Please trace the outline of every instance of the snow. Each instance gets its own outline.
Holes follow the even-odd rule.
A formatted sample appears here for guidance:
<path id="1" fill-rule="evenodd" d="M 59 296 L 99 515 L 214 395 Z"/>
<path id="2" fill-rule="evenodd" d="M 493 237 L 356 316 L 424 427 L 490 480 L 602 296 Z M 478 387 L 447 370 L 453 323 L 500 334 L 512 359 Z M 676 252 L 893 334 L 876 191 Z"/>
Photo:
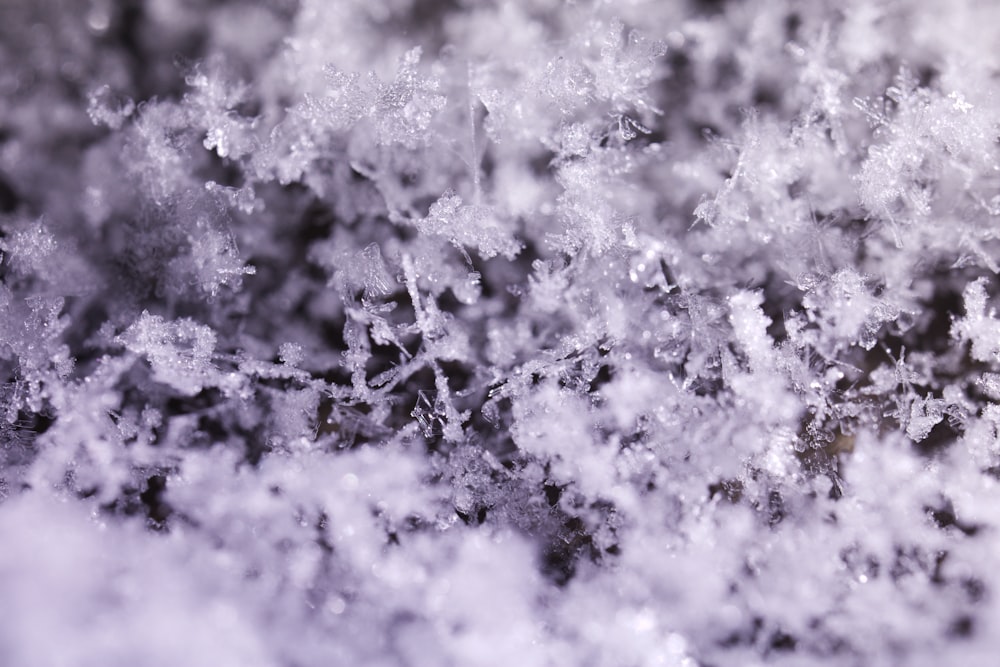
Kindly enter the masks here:
<path id="1" fill-rule="evenodd" d="M 159 0 L 137 3 L 8 0 L 0 5 L 0 585 L 7 613 L 0 627 L 0 665 L 314 665 L 433 666 L 991 665 L 999 644 L 997 537 L 1000 519 L 1000 321 L 997 317 L 1000 105 L 997 8 L 982 2 L 764 0 L 705 2 L 515 0 L 499 3 L 338 0 Z"/>

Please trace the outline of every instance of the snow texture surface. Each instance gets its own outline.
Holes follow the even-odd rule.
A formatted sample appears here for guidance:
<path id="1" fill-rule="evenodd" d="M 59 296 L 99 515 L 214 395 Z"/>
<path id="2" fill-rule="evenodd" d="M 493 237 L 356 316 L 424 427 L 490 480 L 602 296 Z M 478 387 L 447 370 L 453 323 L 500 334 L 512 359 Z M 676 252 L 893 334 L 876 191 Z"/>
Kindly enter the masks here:
<path id="1" fill-rule="evenodd" d="M 1000 648 L 1000 4 L 975 0 L 731 0 L 0 0 L 0 664 L 15 667 L 538 667 L 995 665 Z"/>

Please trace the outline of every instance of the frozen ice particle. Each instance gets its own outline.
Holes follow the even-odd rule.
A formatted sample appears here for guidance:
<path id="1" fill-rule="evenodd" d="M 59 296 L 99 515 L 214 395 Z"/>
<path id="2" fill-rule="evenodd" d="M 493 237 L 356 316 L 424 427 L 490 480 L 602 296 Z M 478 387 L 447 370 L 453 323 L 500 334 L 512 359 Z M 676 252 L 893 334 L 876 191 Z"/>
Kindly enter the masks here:
<path id="1" fill-rule="evenodd" d="M 88 113 L 91 120 L 95 125 L 103 125 L 113 130 L 118 130 L 123 126 L 136 110 L 136 106 L 133 100 L 129 97 L 117 94 L 111 90 L 110 85 L 105 85 L 92 92 L 89 98 Z"/>
<path id="2" fill-rule="evenodd" d="M 1000 321 L 996 317 L 995 310 L 988 306 L 988 299 L 986 290 L 987 280 L 981 277 L 968 285 L 964 291 L 965 316 L 955 321 L 952 327 L 952 335 L 960 340 L 971 342 L 971 358 L 981 362 L 1000 361 Z"/>
<path id="3" fill-rule="evenodd" d="M 171 321 L 146 311 L 124 332 L 116 339 L 128 349 L 148 359 L 155 379 L 170 386 L 182 394 L 195 395 L 207 385 L 218 384 L 219 373 L 212 364 L 212 356 L 216 343 L 216 335 L 212 329 L 186 317 Z"/>

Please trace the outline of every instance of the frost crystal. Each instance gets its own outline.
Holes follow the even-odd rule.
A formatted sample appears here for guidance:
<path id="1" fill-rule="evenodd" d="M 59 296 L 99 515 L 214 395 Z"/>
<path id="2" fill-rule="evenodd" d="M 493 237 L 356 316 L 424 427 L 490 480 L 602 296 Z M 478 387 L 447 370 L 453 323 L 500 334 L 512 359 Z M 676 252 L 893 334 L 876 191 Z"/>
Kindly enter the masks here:
<path id="1" fill-rule="evenodd" d="M 1000 527 L 1000 194 L 1000 10 L 991 2 L 755 0 L 749 2 L 549 0 L 486 2 L 322 0 L 0 0 L 0 584 L 0 665 L 450 666 L 993 665 L 1000 646 L 996 536 Z"/>
<path id="2" fill-rule="evenodd" d="M 166 383 L 182 394 L 194 395 L 207 385 L 213 384 L 217 374 L 210 361 L 216 344 L 216 336 L 210 328 L 186 318 L 170 322 L 144 311 L 137 321 L 133 324 L 117 339 L 131 351 L 144 356 L 149 360 L 155 380 Z"/>
<path id="3" fill-rule="evenodd" d="M 952 327 L 953 335 L 960 340 L 971 341 L 971 357 L 977 361 L 1000 363 L 1000 323 L 993 308 L 987 309 L 986 279 L 980 278 L 966 287 L 964 291 L 965 317 L 957 320 Z"/>

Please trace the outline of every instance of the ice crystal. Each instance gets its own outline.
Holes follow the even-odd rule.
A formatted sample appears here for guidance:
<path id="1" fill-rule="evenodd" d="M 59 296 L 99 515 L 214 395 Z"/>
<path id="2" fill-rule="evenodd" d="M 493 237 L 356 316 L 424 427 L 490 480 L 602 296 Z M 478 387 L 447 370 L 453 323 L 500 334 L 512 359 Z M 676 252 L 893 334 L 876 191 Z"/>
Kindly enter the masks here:
<path id="1" fill-rule="evenodd" d="M 997 11 L 990 3 L 853 0 L 831 8 L 818 1 L 683 2 L 427 1 L 8 0 L 0 4 L 0 530 L 0 586 L 9 615 L 0 629 L 0 665 L 688 665 L 991 665 L 997 652 L 995 536 L 1000 520 L 1000 320 L 997 316 L 1000 104 Z"/>

